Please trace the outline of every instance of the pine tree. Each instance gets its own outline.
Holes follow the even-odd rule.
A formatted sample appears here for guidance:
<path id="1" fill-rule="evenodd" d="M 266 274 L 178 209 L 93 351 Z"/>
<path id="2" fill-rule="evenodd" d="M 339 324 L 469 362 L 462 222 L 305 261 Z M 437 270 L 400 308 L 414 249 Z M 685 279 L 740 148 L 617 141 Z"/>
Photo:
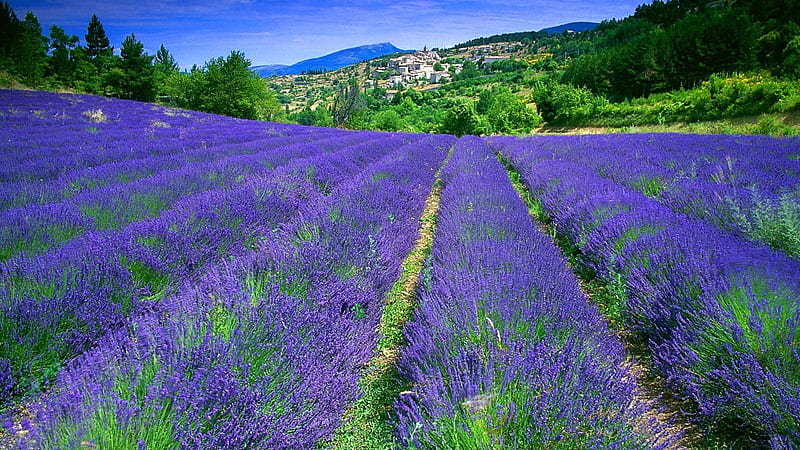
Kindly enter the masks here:
<path id="1" fill-rule="evenodd" d="M 6 68 L 10 63 L 12 50 L 17 44 L 21 33 L 20 22 L 10 5 L 6 2 L 0 2 L 0 62 Z"/>
<path id="2" fill-rule="evenodd" d="M 135 34 L 129 34 L 123 42 L 120 53 L 121 58 L 114 68 L 109 73 L 109 83 L 115 96 L 122 98 L 143 101 L 152 101 L 155 97 L 155 91 L 154 68 L 152 64 L 153 57 L 146 54 L 142 43 L 136 39 Z"/>
<path id="3" fill-rule="evenodd" d="M 96 15 L 93 14 L 90 20 L 85 37 L 86 45 L 86 54 L 90 60 L 96 60 L 104 56 L 111 56 L 113 53 L 113 47 L 111 47 L 107 36 L 102 25 Z"/>
<path id="4" fill-rule="evenodd" d="M 165 47 L 162 43 L 153 60 L 153 65 L 160 71 L 164 73 L 170 73 L 178 71 L 179 67 L 174 58 Z"/>
<path id="5" fill-rule="evenodd" d="M 16 72 L 25 83 L 32 86 L 36 86 L 42 83 L 47 65 L 47 52 L 49 45 L 49 39 L 42 35 L 42 31 L 41 26 L 36 17 L 32 12 L 27 12 L 25 18 L 20 24 L 21 33 L 19 37 L 18 45 L 13 49 L 12 54 L 16 62 Z"/>
<path id="6" fill-rule="evenodd" d="M 102 25 L 96 15 L 92 15 L 85 36 L 86 46 L 76 53 L 80 82 L 78 88 L 87 92 L 102 95 L 106 95 L 109 82 L 109 78 L 113 78 L 113 75 L 109 73 L 115 64 L 115 57 L 112 47 Z"/>

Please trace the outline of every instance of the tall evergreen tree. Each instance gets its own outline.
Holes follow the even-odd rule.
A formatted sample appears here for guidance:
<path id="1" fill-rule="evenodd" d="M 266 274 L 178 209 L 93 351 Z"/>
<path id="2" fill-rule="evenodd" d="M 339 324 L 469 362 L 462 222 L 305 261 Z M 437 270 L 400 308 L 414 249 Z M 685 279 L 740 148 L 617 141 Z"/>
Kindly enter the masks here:
<path id="1" fill-rule="evenodd" d="M 21 33 L 20 22 L 15 13 L 8 2 L 0 2 L 0 62 L 4 67 L 8 67 L 11 63 L 12 51 L 17 44 Z"/>
<path id="2" fill-rule="evenodd" d="M 176 72 L 180 69 L 172 54 L 171 55 L 162 43 L 159 49 L 156 54 L 153 60 L 153 65 L 159 70 L 165 73 L 169 73 Z"/>
<path id="3" fill-rule="evenodd" d="M 153 60 L 154 72 L 155 93 L 159 96 L 164 96 L 168 98 L 174 97 L 175 93 L 171 89 L 172 80 L 179 76 L 179 67 L 173 56 L 172 56 L 162 43 Z"/>
<path id="4" fill-rule="evenodd" d="M 49 47 L 49 39 L 42 35 L 41 25 L 35 15 L 29 11 L 20 25 L 21 32 L 17 46 L 12 53 L 16 62 L 16 69 L 17 73 L 24 82 L 32 86 L 36 86 L 42 83 L 47 65 L 47 51 Z"/>
<path id="5" fill-rule="evenodd" d="M 364 98 L 361 94 L 357 79 L 353 78 L 346 83 L 341 83 L 337 88 L 332 109 L 332 114 L 335 125 L 339 127 L 347 125 L 352 119 L 355 114 L 366 107 L 366 103 Z"/>
<path id="6" fill-rule="evenodd" d="M 155 97 L 154 69 L 152 62 L 153 57 L 145 53 L 143 44 L 137 40 L 134 34 L 129 34 L 123 42 L 120 53 L 121 58 L 113 69 L 109 73 L 109 83 L 115 96 L 122 98 L 143 101 L 152 101 Z"/>
<path id="7" fill-rule="evenodd" d="M 80 80 L 76 87 L 87 92 L 102 95 L 107 94 L 109 72 L 114 65 L 114 56 L 112 47 L 102 25 L 96 15 L 92 15 L 85 36 L 86 46 L 76 53 L 76 59 Z"/>
<path id="8" fill-rule="evenodd" d="M 111 56 L 113 53 L 113 47 L 111 47 L 107 36 L 102 25 L 96 15 L 93 14 L 88 25 L 87 32 L 85 36 L 86 46 L 86 54 L 90 60 L 96 60 L 100 57 L 107 56 Z"/>

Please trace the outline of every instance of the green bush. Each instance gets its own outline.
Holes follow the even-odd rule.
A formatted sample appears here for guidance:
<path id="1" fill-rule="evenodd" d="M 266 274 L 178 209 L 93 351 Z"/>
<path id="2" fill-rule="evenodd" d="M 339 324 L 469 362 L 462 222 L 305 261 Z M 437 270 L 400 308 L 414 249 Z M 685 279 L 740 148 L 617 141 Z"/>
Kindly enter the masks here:
<path id="1" fill-rule="evenodd" d="M 800 81 L 780 80 L 757 74 L 732 76 L 714 75 L 694 89 L 655 94 L 645 97 L 629 99 L 618 103 L 610 103 L 601 97 L 593 96 L 588 90 L 559 84 L 550 84 L 538 89 L 534 94 L 540 113 L 548 122 L 578 125 L 588 124 L 619 127 L 677 122 L 700 122 L 777 112 L 800 111 Z M 759 125 L 764 134 L 783 135 L 793 133 L 792 129 L 780 123 L 774 118 L 763 118 Z"/>

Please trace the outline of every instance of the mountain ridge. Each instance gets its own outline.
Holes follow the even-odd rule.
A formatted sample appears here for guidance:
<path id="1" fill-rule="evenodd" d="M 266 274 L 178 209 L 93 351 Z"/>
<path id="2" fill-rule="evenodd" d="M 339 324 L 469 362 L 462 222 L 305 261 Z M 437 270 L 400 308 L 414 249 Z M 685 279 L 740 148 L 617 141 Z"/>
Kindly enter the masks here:
<path id="1" fill-rule="evenodd" d="M 569 30 L 569 31 L 580 32 L 591 30 L 597 27 L 600 23 L 592 22 L 578 21 L 580 22 L 572 22 L 564 24 L 546 28 L 539 30 L 541 32 L 546 32 L 549 34 L 559 34 Z"/>
<path id="2" fill-rule="evenodd" d="M 382 43 L 370 44 L 344 49 L 319 57 L 303 60 L 291 65 L 265 65 L 253 66 L 249 68 L 262 77 L 268 77 L 276 75 L 286 75 L 306 73 L 312 71 L 331 71 L 364 61 L 395 53 L 406 53 L 414 50 L 402 50 L 387 41 Z"/>

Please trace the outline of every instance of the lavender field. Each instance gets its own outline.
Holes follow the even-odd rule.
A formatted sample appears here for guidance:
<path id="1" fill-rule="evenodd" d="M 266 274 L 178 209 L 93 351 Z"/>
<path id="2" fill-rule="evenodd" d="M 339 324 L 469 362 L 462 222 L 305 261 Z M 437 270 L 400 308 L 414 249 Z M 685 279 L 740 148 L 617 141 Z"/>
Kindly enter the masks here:
<path id="1" fill-rule="evenodd" d="M 0 90 L 0 447 L 41 448 L 559 448 L 800 447 L 800 139 L 739 136 L 656 134 L 587 136 L 471 137 L 354 131 L 242 120 L 136 102 L 80 95 Z M 367 440 L 336 440 L 369 390 L 365 382 L 376 358 L 391 368 L 393 391 L 385 397 L 374 425 L 387 433 Z M 413 278 L 407 324 L 394 331 L 384 324 L 399 280 Z M 406 262 L 420 248 L 427 248 L 419 269 L 409 272 Z M 381 341 L 395 331 L 403 343 L 384 352 Z M 420 231 L 431 220 L 435 226 L 431 237 Z"/>

